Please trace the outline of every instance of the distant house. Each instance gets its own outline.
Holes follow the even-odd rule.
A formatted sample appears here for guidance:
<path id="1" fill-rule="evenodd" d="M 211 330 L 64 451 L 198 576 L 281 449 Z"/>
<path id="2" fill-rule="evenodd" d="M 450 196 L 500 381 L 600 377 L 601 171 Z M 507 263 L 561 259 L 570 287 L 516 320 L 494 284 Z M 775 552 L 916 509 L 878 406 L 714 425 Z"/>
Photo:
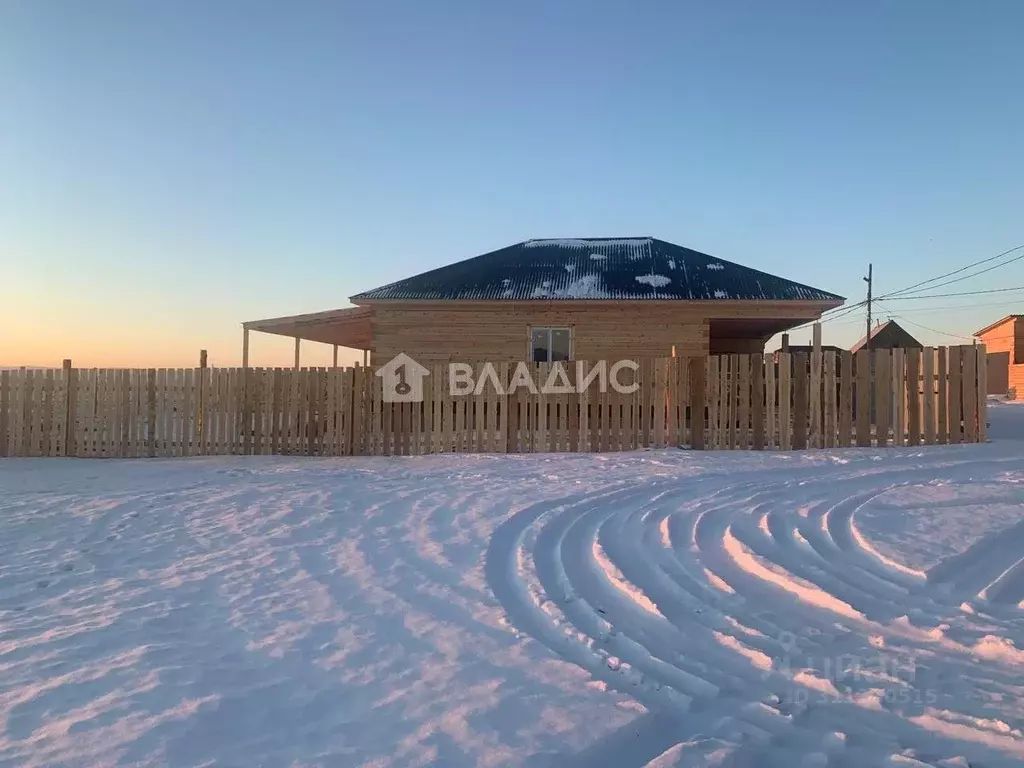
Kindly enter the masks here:
<path id="1" fill-rule="evenodd" d="M 923 349 L 923 345 L 913 336 L 892 319 L 875 326 L 871 331 L 869 349 L 874 350 L 880 349 L 915 348 Z M 864 337 L 850 349 L 854 354 L 868 344 L 868 337 Z"/>
<path id="2" fill-rule="evenodd" d="M 814 349 L 813 345 L 789 345 L 788 352 L 794 355 L 799 354 L 804 354 L 809 357 Z M 834 352 L 838 355 L 845 350 L 837 346 L 831 345 L 822 345 L 821 350 L 823 354 L 830 351 Z M 784 350 L 780 349 L 774 353 L 775 362 L 778 362 L 778 355 Z"/>
<path id="3" fill-rule="evenodd" d="M 594 360 L 762 352 L 769 337 L 820 318 L 824 311 L 843 305 L 843 297 L 651 237 L 529 240 L 351 296 L 352 308 L 244 323 L 247 350 L 250 329 L 370 351 L 371 364 L 380 365 L 402 352 L 423 363 L 441 362 Z"/>
<path id="4" fill-rule="evenodd" d="M 1006 394 L 1009 389 L 1014 389 L 1020 396 L 1024 396 L 1024 315 L 1011 314 L 973 333 L 985 346 L 987 355 L 987 374 L 988 394 Z"/>

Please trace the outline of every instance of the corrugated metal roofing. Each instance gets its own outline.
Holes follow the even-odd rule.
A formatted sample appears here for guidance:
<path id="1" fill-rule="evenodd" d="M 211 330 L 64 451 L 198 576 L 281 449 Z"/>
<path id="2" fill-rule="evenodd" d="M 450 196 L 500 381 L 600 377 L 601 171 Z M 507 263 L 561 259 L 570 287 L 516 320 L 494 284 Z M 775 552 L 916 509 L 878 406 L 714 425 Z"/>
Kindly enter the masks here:
<path id="1" fill-rule="evenodd" d="M 351 297 L 352 302 L 363 300 L 636 300 L 653 299 L 688 300 L 778 300 L 842 302 L 843 297 L 654 238 L 632 238 L 554 239 L 530 240 L 407 278 Z"/>

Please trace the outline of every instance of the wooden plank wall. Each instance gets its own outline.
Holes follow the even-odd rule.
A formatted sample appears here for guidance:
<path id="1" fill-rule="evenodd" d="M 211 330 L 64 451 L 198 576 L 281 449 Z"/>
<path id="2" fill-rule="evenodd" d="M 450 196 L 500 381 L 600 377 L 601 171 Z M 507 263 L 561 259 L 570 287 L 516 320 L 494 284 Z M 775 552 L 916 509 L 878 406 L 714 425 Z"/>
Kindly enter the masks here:
<path id="1" fill-rule="evenodd" d="M 980 346 L 847 353 L 755 355 L 659 358 L 633 361 L 617 374 L 624 391 L 601 387 L 597 364 L 496 364 L 488 375 L 484 364 L 474 365 L 472 382 L 487 382 L 468 394 L 451 394 L 446 365 L 433 365 L 420 403 L 384 402 L 382 380 L 372 368 L 261 368 L 0 370 L 0 456 L 130 458 L 254 454 L 325 456 L 455 453 L 603 452 L 675 446 L 717 450 L 744 450 L 903 446 L 984 442 L 987 434 L 985 349 Z M 555 391 L 541 392 L 540 385 L 554 383 Z M 590 376 L 591 387 L 579 388 Z"/>

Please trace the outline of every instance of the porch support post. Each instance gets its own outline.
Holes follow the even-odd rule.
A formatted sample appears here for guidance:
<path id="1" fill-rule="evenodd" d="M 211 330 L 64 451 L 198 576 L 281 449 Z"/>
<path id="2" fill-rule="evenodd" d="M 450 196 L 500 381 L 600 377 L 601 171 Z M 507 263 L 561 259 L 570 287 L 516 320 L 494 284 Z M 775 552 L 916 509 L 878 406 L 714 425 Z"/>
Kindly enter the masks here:
<path id="1" fill-rule="evenodd" d="M 301 340 L 299 337 L 295 337 L 294 346 L 294 366 L 295 370 L 300 368 L 300 346 Z"/>
<path id="2" fill-rule="evenodd" d="M 249 329 L 243 326 L 242 360 L 241 364 L 243 368 L 248 368 L 249 362 Z"/>
<path id="3" fill-rule="evenodd" d="M 333 368 L 338 368 L 338 345 L 334 343 L 333 348 Z"/>
<path id="4" fill-rule="evenodd" d="M 364 349 L 363 352 L 363 365 L 365 368 L 368 364 L 368 350 Z"/>

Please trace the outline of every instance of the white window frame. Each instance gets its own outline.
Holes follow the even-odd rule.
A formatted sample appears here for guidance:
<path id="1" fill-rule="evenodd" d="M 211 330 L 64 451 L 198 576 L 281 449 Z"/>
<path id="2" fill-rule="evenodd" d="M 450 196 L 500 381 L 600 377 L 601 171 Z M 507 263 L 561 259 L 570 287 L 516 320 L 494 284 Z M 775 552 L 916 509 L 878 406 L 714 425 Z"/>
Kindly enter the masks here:
<path id="1" fill-rule="evenodd" d="M 552 331 L 567 331 L 569 339 L 569 347 L 568 360 L 573 360 L 574 344 L 574 330 L 572 326 L 529 326 L 527 336 L 527 359 L 534 364 L 534 356 L 533 335 L 535 331 L 543 331 L 547 332 L 547 342 L 548 360 L 545 362 L 552 362 L 551 357 L 552 350 L 551 337 Z"/>

